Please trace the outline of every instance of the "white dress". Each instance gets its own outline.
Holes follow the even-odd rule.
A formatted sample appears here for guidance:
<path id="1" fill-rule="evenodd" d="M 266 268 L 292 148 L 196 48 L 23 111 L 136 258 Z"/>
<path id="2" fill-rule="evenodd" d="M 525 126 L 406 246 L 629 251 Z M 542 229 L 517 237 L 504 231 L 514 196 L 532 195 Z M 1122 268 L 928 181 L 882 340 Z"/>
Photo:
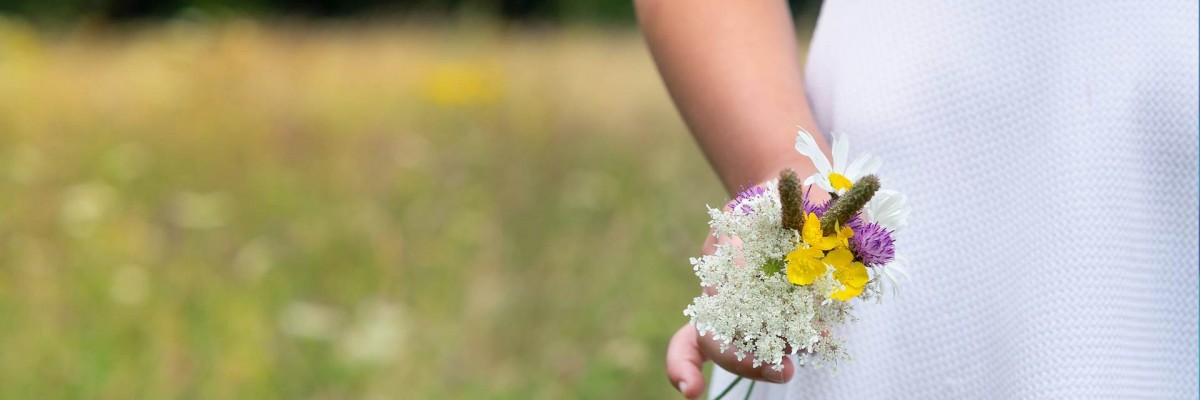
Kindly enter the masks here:
<path id="1" fill-rule="evenodd" d="M 1198 14 L 1196 1 L 938 1 L 826 0 L 814 35 L 806 72 L 808 94 L 822 131 L 848 135 L 852 152 L 869 151 L 885 160 L 879 174 L 884 185 L 906 193 L 914 210 L 897 246 L 913 258 L 912 279 L 894 300 L 856 307 L 861 321 L 846 328 L 852 359 L 837 370 L 800 368 L 793 382 L 781 385 L 758 383 L 751 399 L 1196 399 L 1198 395 L 1198 124 Z M 709 385 L 713 396 L 734 379 L 730 374 L 718 369 Z M 746 380 L 726 398 L 743 399 Z"/>

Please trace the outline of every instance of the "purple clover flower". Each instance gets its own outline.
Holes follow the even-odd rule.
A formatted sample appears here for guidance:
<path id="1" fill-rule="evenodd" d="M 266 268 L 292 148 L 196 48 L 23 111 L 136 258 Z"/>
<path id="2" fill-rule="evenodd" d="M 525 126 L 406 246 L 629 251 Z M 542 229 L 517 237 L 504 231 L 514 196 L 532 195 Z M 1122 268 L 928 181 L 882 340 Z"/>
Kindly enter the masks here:
<path id="1" fill-rule="evenodd" d="M 727 203 L 726 207 L 739 211 L 744 215 L 754 212 L 754 209 L 745 203 L 750 200 L 763 195 L 766 191 L 766 189 L 760 186 L 754 186 L 749 188 L 743 188 L 743 190 L 739 192 L 736 198 Z"/>
<path id="2" fill-rule="evenodd" d="M 818 217 L 822 217 L 826 211 L 830 208 L 831 202 L 827 201 L 819 204 L 806 201 L 804 203 L 804 210 L 805 214 L 811 213 L 815 213 Z"/>
<path id="3" fill-rule="evenodd" d="M 859 256 L 864 264 L 871 266 L 881 266 L 893 260 L 895 255 L 894 240 L 888 230 L 876 223 L 865 223 L 857 216 L 847 223 L 854 233 L 850 240 L 851 248 L 855 254 Z"/>
<path id="4" fill-rule="evenodd" d="M 831 207 L 833 202 L 829 200 L 819 204 L 809 201 L 809 194 L 812 190 L 812 186 L 809 186 L 808 190 L 804 194 L 802 202 L 804 214 L 815 213 L 817 217 L 822 217 L 827 210 Z"/>

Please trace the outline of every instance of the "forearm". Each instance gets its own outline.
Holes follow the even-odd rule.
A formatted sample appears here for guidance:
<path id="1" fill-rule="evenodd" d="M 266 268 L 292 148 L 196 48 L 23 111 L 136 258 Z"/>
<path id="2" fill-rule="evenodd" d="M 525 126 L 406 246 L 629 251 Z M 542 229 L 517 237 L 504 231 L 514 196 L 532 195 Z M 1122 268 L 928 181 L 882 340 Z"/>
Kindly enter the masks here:
<path id="1" fill-rule="evenodd" d="M 816 134 L 817 129 L 805 96 L 793 23 L 785 0 L 752 0 L 733 2 L 725 0 L 637 0 L 639 21 L 648 44 L 669 91 L 684 120 L 729 192 L 776 177 L 781 168 L 791 167 L 802 177 L 814 172 L 813 166 L 793 150 L 796 126 L 800 126 Z"/>

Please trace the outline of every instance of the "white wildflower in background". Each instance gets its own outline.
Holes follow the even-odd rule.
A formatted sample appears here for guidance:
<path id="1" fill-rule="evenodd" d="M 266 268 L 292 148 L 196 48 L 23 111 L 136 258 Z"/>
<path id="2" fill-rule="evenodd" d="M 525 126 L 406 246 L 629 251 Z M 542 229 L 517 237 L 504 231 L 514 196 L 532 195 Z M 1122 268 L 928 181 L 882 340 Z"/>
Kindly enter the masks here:
<path id="1" fill-rule="evenodd" d="M 95 232 L 106 215 L 110 214 L 119 203 L 120 197 L 116 189 L 102 182 L 90 182 L 70 186 L 63 191 L 63 197 L 59 218 L 62 225 L 67 232 L 76 237 L 89 237 Z"/>
<path id="2" fill-rule="evenodd" d="M 176 196 L 172 205 L 172 220 L 178 225 L 185 228 L 201 230 L 222 227 L 232 220 L 232 202 L 228 194 L 221 192 L 206 193 L 182 192 Z"/>
<path id="3" fill-rule="evenodd" d="M 260 237 L 252 240 L 239 248 L 234 257 L 232 263 L 235 273 L 243 280 L 249 282 L 258 282 L 271 268 L 276 260 L 269 241 L 266 237 Z"/>
<path id="4" fill-rule="evenodd" d="M 293 301 L 279 314 L 278 327 L 283 334 L 293 337 L 316 340 L 329 340 L 335 337 L 343 323 L 343 319 L 339 311 L 326 305 L 301 301 Z"/>
<path id="5" fill-rule="evenodd" d="M 340 346 L 341 354 L 346 361 L 367 364 L 385 364 L 393 361 L 402 348 L 403 342 L 407 334 L 404 311 L 396 305 L 381 301 L 373 301 L 359 306 L 355 322 L 347 327 L 341 338 Z"/>

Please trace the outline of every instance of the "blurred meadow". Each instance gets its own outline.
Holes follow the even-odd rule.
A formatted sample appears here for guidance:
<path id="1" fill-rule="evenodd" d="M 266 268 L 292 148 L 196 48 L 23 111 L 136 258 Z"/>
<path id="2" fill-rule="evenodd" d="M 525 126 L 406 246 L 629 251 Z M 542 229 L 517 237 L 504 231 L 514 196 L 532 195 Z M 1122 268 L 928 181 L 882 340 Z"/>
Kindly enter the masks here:
<path id="1" fill-rule="evenodd" d="M 267 23 L 238 19 L 205 22 L 169 21 L 118 28 L 41 29 L 16 18 L 0 19 L 0 356 L 0 398 L 390 399 L 395 398 L 673 398 L 661 362 L 667 338 L 686 320 L 680 312 L 697 290 L 687 259 L 698 251 L 705 229 L 704 205 L 722 203 L 725 195 L 677 116 L 635 28 L 570 27 L 515 29 L 493 22 L 424 27 L 380 22 Z"/>

